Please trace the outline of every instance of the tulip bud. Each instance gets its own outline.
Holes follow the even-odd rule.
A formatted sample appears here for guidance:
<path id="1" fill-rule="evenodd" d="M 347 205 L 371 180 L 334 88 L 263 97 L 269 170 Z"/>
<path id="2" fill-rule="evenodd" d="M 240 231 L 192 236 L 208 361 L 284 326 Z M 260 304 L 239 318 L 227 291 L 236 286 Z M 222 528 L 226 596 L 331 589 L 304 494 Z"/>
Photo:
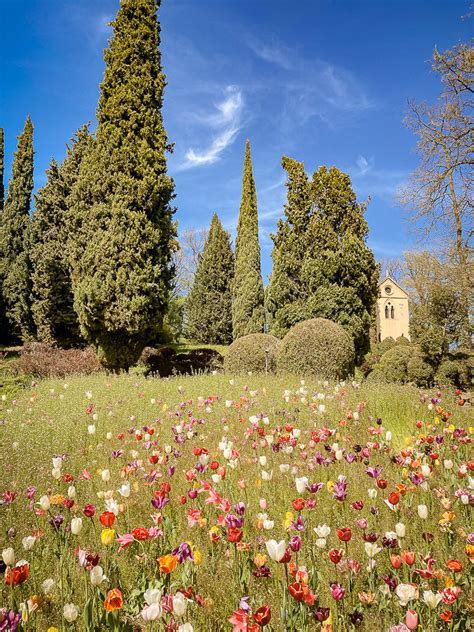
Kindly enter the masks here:
<path id="1" fill-rule="evenodd" d="M 428 515 L 428 509 L 426 505 L 418 505 L 417 509 L 418 515 L 420 518 L 421 519 L 427 519 Z"/>
<path id="2" fill-rule="evenodd" d="M 406 626 L 407 626 L 409 630 L 416 630 L 418 627 L 418 615 L 416 611 L 409 609 L 406 614 L 405 620 Z"/>
<path id="3" fill-rule="evenodd" d="M 82 529 L 83 525 L 82 518 L 78 517 L 76 517 L 71 520 L 71 533 L 74 535 L 78 535 Z"/>

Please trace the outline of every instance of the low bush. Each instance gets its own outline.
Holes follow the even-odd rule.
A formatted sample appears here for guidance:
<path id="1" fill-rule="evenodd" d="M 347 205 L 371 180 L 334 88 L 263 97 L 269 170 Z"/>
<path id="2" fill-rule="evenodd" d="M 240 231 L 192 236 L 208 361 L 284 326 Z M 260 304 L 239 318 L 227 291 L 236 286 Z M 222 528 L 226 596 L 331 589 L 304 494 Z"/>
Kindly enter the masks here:
<path id="1" fill-rule="evenodd" d="M 384 353 L 379 362 L 374 368 L 367 378 L 370 382 L 382 382 L 405 383 L 409 381 L 408 374 L 408 364 L 414 352 L 411 346 L 402 344 L 393 347 Z"/>
<path id="2" fill-rule="evenodd" d="M 433 366 L 426 359 L 420 351 L 414 353 L 407 363 L 407 377 L 409 382 L 413 382 L 420 387 L 428 387 L 432 385 L 435 371 Z"/>
<path id="3" fill-rule="evenodd" d="M 460 350 L 451 355 L 440 363 L 436 372 L 435 381 L 438 386 L 451 386 L 468 390 L 473 389 L 474 365 L 474 354 L 468 351 Z"/>
<path id="4" fill-rule="evenodd" d="M 26 343 L 20 353 L 20 356 L 17 362 L 19 368 L 22 373 L 40 378 L 63 377 L 68 375 L 79 374 L 86 375 L 94 373 L 100 370 L 100 365 L 96 355 L 93 350 L 89 348 L 83 349 L 63 349 L 51 346 L 45 343 Z"/>
<path id="5" fill-rule="evenodd" d="M 354 344 L 351 338 L 342 326 L 324 318 L 316 318 L 299 323 L 289 331 L 282 341 L 277 360 L 278 372 L 302 375 L 312 375 L 327 379 L 344 379 L 353 372 L 355 355 Z"/>
<path id="6" fill-rule="evenodd" d="M 266 334 L 252 334 L 238 338 L 232 343 L 229 348 L 224 360 L 224 368 L 226 373 L 239 374 L 245 374 L 249 372 L 256 373 L 274 373 L 276 369 L 276 358 L 278 350 L 280 346 L 280 342 L 276 337 Z"/>

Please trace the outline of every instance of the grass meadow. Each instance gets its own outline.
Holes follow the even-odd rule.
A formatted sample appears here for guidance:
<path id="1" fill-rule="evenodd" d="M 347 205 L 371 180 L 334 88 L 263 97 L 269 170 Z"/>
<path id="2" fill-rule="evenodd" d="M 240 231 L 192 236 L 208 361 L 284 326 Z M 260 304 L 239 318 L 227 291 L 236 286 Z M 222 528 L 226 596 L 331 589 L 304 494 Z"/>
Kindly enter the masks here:
<path id="1" fill-rule="evenodd" d="M 472 563 L 474 556 L 472 525 L 472 409 L 459 405 L 454 392 L 424 391 L 408 386 L 323 383 L 294 377 L 208 375 L 161 380 L 135 375 L 99 375 L 40 381 L 21 389 L 5 390 L 0 405 L 0 547 L 2 563 L 0 630 L 104 630 L 207 631 L 404 630 L 467 630 L 472 617 Z"/>

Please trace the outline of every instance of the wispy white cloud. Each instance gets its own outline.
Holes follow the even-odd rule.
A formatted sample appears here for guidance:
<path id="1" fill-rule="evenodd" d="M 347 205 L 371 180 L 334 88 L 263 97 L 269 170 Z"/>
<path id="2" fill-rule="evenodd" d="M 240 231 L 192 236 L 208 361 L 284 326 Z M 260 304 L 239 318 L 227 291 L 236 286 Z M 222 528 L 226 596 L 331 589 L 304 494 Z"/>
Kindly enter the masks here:
<path id="1" fill-rule="evenodd" d="M 370 171 L 371 167 L 370 163 L 369 162 L 364 156 L 360 155 L 359 155 L 356 161 L 356 164 L 359 169 L 359 172 L 361 176 L 365 175 Z"/>
<path id="2" fill-rule="evenodd" d="M 182 164 L 178 166 L 178 170 L 185 170 L 200 166 L 213 164 L 219 160 L 223 151 L 235 141 L 237 135 L 241 128 L 241 118 L 244 102 L 242 94 L 239 88 L 235 86 L 228 86 L 225 91 L 226 97 L 214 106 L 216 111 L 210 114 L 198 117 L 203 123 L 214 130 L 214 136 L 207 148 L 199 150 L 189 148 L 185 155 L 185 160 Z"/>
<path id="3" fill-rule="evenodd" d="M 248 41 L 249 46 L 256 56 L 265 61 L 279 66 L 288 71 L 293 66 L 292 57 L 292 53 L 291 49 L 275 42 L 270 43 L 265 43 L 254 38 L 253 38 Z"/>

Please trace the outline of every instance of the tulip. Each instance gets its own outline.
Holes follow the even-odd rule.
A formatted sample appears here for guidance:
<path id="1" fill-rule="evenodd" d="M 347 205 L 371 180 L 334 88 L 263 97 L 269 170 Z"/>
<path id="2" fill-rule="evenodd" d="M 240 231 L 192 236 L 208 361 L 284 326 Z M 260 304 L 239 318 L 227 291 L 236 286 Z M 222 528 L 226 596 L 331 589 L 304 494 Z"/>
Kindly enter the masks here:
<path id="1" fill-rule="evenodd" d="M 397 570 L 400 568 L 402 561 L 400 556 L 398 555 L 390 555 L 390 559 L 392 567 L 396 570 Z"/>
<path id="2" fill-rule="evenodd" d="M 66 620 L 70 623 L 74 622 L 78 617 L 79 613 L 79 608 L 75 605 L 71 603 L 66 603 L 64 606 L 63 611 L 63 615 Z"/>
<path id="3" fill-rule="evenodd" d="M 401 553 L 402 560 L 408 565 L 410 566 L 414 564 L 415 558 L 415 553 L 411 551 L 405 550 L 404 549 Z"/>
<path id="4" fill-rule="evenodd" d="M 418 515 L 420 518 L 421 519 L 427 519 L 428 515 L 428 509 L 426 505 L 418 505 L 417 509 Z"/>
<path id="5" fill-rule="evenodd" d="M 366 555 L 371 559 L 382 550 L 382 547 L 378 547 L 376 543 L 369 542 L 365 542 L 364 548 L 365 548 Z"/>
<path id="6" fill-rule="evenodd" d="M 43 511 L 48 511 L 50 507 L 50 501 L 48 496 L 45 495 L 40 498 L 39 503 L 40 506 Z"/>
<path id="7" fill-rule="evenodd" d="M 149 605 L 145 606 L 141 612 L 142 617 L 145 622 L 154 621 L 160 618 L 162 614 L 162 607 L 160 603 L 156 602 Z"/>
<path id="8" fill-rule="evenodd" d="M 102 582 L 106 581 L 108 579 L 107 578 L 104 574 L 102 567 L 99 565 L 95 566 L 94 566 L 90 572 L 90 578 L 92 586 L 100 586 Z"/>
<path id="9" fill-rule="evenodd" d="M 101 535 L 101 540 L 102 544 L 106 546 L 110 546 L 114 542 L 115 536 L 115 529 L 106 528 L 102 530 Z"/>
<path id="10" fill-rule="evenodd" d="M 161 601 L 161 591 L 155 588 L 150 588 L 145 591 L 144 596 L 145 601 L 147 605 L 151 605 L 155 603 L 160 603 Z"/>
<path id="11" fill-rule="evenodd" d="M 301 477 L 299 478 L 295 478 L 295 482 L 297 491 L 300 495 L 302 493 L 306 490 L 306 486 L 308 482 L 308 478 L 306 477 Z"/>
<path id="12" fill-rule="evenodd" d="M 434 593 L 433 591 L 429 590 L 423 592 L 423 600 L 428 606 L 431 610 L 434 610 L 438 605 L 442 599 L 442 595 L 438 593 Z"/>
<path id="13" fill-rule="evenodd" d="M 327 525 L 325 524 L 319 525 L 313 529 L 319 538 L 324 538 L 326 539 L 329 535 L 331 531 L 331 528 Z"/>
<path id="14" fill-rule="evenodd" d="M 110 470 L 106 469 L 102 471 L 101 476 L 103 482 L 108 482 L 110 479 Z"/>
<path id="15" fill-rule="evenodd" d="M 395 526 L 395 531 L 397 535 L 398 538 L 404 538 L 406 535 L 406 528 L 404 524 L 402 523 L 397 523 Z"/>
<path id="16" fill-rule="evenodd" d="M 10 547 L 5 549 L 2 552 L 2 559 L 6 566 L 13 566 L 15 563 L 15 557 L 14 548 Z"/>
<path id="17" fill-rule="evenodd" d="M 83 525 L 82 518 L 78 517 L 76 517 L 71 520 L 71 532 L 73 535 L 77 535 L 81 532 Z"/>
<path id="18" fill-rule="evenodd" d="M 181 617 L 185 614 L 187 604 L 186 599 L 183 594 L 178 592 L 172 598 L 173 612 L 177 617 Z"/>
<path id="19" fill-rule="evenodd" d="M 108 612 L 112 612 L 119 609 L 123 608 L 123 598 L 122 594 L 120 590 L 116 588 L 114 588 L 107 593 L 107 596 L 104 602 L 104 609 Z"/>
<path id="20" fill-rule="evenodd" d="M 340 584 L 335 582 L 330 585 L 332 598 L 333 597 L 336 601 L 342 600 L 345 594 L 345 590 L 344 587 Z"/>
<path id="21" fill-rule="evenodd" d="M 88 424 L 88 434 L 92 435 L 95 434 L 96 430 L 96 426 L 94 424 L 90 424 L 89 426 Z"/>
<path id="22" fill-rule="evenodd" d="M 416 630 L 418 627 L 418 613 L 414 610 L 409 609 L 406 613 L 405 622 L 409 630 Z"/>
<path id="23" fill-rule="evenodd" d="M 266 548 L 268 553 L 270 557 L 273 561 L 280 562 L 284 558 L 286 550 L 286 542 L 283 540 L 277 542 L 273 539 L 266 542 Z"/>
<path id="24" fill-rule="evenodd" d="M 29 550 L 31 550 L 36 542 L 36 538 L 32 536 L 27 536 L 22 539 L 22 544 L 24 549 L 28 551 Z"/>

